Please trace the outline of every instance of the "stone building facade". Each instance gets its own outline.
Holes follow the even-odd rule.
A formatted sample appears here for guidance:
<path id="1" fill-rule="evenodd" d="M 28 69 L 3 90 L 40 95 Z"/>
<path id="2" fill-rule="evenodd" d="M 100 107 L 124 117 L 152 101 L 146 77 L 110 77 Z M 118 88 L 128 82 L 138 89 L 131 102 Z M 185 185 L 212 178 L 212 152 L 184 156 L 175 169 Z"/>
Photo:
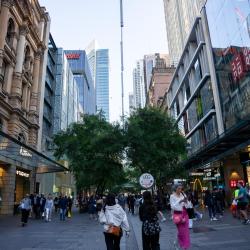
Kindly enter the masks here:
<path id="1" fill-rule="evenodd" d="M 44 70 L 46 63 L 46 50 L 48 39 L 50 19 L 44 7 L 40 6 L 38 0 L 29 1 L 27 0 L 1 0 L 0 3 L 0 101 L 0 121 L 1 131 L 18 140 L 17 142 L 11 141 L 19 146 L 18 141 L 27 145 L 36 150 L 40 144 L 38 140 L 40 104 L 40 96 L 43 91 L 44 81 Z M 13 154 L 8 159 L 1 154 L 2 147 L 0 149 L 0 186 L 1 208 L 0 213 L 5 214 L 12 212 L 13 202 L 19 202 L 25 192 L 33 192 L 35 188 L 35 172 L 31 166 L 33 164 L 18 164 Z M 17 156 L 29 157 L 32 158 L 30 153 L 24 153 L 22 146 Z M 22 181 L 21 177 L 26 179 Z"/>

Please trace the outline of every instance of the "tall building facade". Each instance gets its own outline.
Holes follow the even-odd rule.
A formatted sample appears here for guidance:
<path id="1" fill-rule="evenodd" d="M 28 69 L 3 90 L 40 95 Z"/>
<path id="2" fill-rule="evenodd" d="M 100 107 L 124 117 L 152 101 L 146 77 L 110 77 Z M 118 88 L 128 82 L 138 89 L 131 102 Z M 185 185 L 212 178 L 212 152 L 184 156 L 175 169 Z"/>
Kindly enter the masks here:
<path id="1" fill-rule="evenodd" d="M 43 96 L 47 58 L 46 54 L 50 25 L 50 18 L 44 7 L 40 7 L 38 0 L 30 1 L 27 0 L 21 1 L 2 0 L 0 3 L 0 107 L 0 139 L 1 143 L 0 152 L 0 214 L 13 214 L 13 209 L 16 210 L 17 206 L 26 193 L 32 193 L 37 190 L 36 174 L 39 173 L 62 170 L 61 166 L 49 158 L 38 152 L 40 143 L 39 138 L 41 100 Z"/>
<path id="2" fill-rule="evenodd" d="M 47 67 L 45 89 L 43 114 L 42 141 L 42 149 L 45 154 L 53 157 L 53 136 L 59 132 L 66 129 L 73 123 L 78 121 L 78 86 L 74 77 L 68 61 L 62 48 L 57 48 L 51 35 L 50 36 Z M 57 195 L 62 194 L 71 195 L 75 193 L 75 183 L 72 173 L 68 172 L 56 173 L 50 173 L 38 176 L 38 180 L 40 184 L 39 192 L 45 194 L 52 193 Z"/>
<path id="3" fill-rule="evenodd" d="M 109 121 L 109 50 L 107 49 L 100 49 L 96 51 L 96 97 L 97 111 L 103 111 L 103 113 L 107 121 Z"/>
<path id="4" fill-rule="evenodd" d="M 171 60 L 171 64 L 177 65 L 185 45 L 187 39 L 194 22 L 197 16 L 200 16 L 200 11 L 206 0 L 164 0 L 165 17 L 167 34 L 168 47 Z"/>
<path id="5" fill-rule="evenodd" d="M 133 84 L 134 102 L 135 108 L 142 108 L 145 106 L 146 100 L 145 82 L 144 79 L 144 64 L 143 60 L 139 60 L 136 62 L 136 66 L 133 71 Z"/>
<path id="6" fill-rule="evenodd" d="M 163 103 L 165 95 L 169 88 L 175 68 L 174 67 L 170 67 L 166 65 L 166 61 L 163 57 L 162 59 L 159 54 L 156 54 L 155 63 L 155 65 L 152 70 L 152 74 L 149 88 L 147 94 L 146 105 L 148 106 L 161 107 Z M 167 108 L 166 106 L 165 109 Z"/>
<path id="7" fill-rule="evenodd" d="M 134 97 L 134 95 L 131 91 L 129 94 L 129 114 L 130 116 L 133 112 L 135 108 Z"/>
<path id="8" fill-rule="evenodd" d="M 175 118 L 182 133 L 188 140 L 188 158 L 183 165 L 188 169 L 192 169 L 193 182 L 200 182 L 203 188 L 221 187 L 225 189 L 229 202 L 233 191 L 238 181 L 243 183 L 250 182 L 250 146 L 249 136 L 250 132 L 249 119 L 249 80 L 250 62 L 249 58 L 250 52 L 250 36 L 249 32 L 250 22 L 250 5 L 248 0 L 239 1 L 209 0 L 201 12 L 201 18 L 197 18 L 189 35 L 172 80 L 168 93 L 169 106 L 171 111 L 171 115 Z"/>
<path id="9" fill-rule="evenodd" d="M 79 105 L 79 109 L 78 118 L 80 119 L 81 115 L 85 113 L 90 114 L 95 114 L 96 112 L 96 106 L 95 89 L 90 69 L 86 52 L 83 50 L 65 50 L 66 57 L 68 60 L 70 67 L 72 70 L 74 77 L 75 80 L 78 86 L 79 92 L 78 101 Z"/>

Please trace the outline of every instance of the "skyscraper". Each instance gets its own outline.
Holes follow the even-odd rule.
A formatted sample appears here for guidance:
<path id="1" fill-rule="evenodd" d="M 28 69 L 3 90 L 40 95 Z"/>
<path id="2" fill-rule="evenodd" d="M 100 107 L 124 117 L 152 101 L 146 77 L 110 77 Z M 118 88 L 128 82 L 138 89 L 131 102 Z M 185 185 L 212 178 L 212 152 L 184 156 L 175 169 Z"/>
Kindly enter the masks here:
<path id="1" fill-rule="evenodd" d="M 146 95 L 144 77 L 144 67 L 143 60 L 139 60 L 136 62 L 136 66 L 133 71 L 133 86 L 134 100 L 135 108 L 143 108 L 145 105 L 146 99 Z"/>
<path id="2" fill-rule="evenodd" d="M 103 111 L 105 117 L 108 122 L 109 120 L 109 50 L 107 49 L 100 49 L 96 51 L 96 76 L 95 80 L 96 88 L 96 99 L 97 111 Z"/>
<path id="3" fill-rule="evenodd" d="M 96 113 L 96 109 L 95 90 L 93 81 L 86 53 L 84 50 L 66 50 L 65 53 L 68 60 L 74 76 L 74 78 L 76 81 L 78 86 L 79 92 L 78 101 L 79 99 L 79 109 L 80 111 L 78 115 L 80 119 L 80 117 L 83 113 L 90 114 L 94 114 Z"/>
<path id="4" fill-rule="evenodd" d="M 129 115 L 131 115 L 135 107 L 134 100 L 134 95 L 131 91 L 129 94 Z"/>
<path id="5" fill-rule="evenodd" d="M 167 34 L 168 46 L 171 59 L 171 65 L 172 63 L 176 66 L 179 60 L 181 55 L 188 36 L 194 23 L 195 19 L 200 13 L 201 8 L 207 0 L 164 0 L 165 17 Z"/>

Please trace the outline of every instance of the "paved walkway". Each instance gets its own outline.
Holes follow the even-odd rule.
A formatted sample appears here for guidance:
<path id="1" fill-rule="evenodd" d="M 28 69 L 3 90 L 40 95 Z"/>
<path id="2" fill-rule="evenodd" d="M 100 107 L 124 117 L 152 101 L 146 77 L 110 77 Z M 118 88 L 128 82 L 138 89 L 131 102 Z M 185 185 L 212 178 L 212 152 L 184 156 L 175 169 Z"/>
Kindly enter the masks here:
<path id="1" fill-rule="evenodd" d="M 54 216 L 52 222 L 48 223 L 40 220 L 30 219 L 29 224 L 24 228 L 20 226 L 20 218 L 16 216 L 0 217 L 0 250 L 90 250 L 106 250 L 102 231 L 102 227 L 97 221 L 89 220 L 88 215 L 75 212 L 72 218 L 62 222 L 59 220 L 58 216 Z M 195 222 L 194 228 L 191 232 L 192 250 L 210 250 L 214 249 L 219 250 L 250 250 L 250 225 L 242 225 L 237 219 L 233 219 L 228 212 L 221 221 L 214 221 L 210 222 L 205 213 L 205 218 L 201 221 Z M 121 244 L 121 250 L 142 250 L 141 235 L 141 223 L 137 216 L 128 215 L 132 230 L 131 234 L 129 238 L 123 237 Z M 176 229 L 172 222 L 169 218 L 166 222 L 161 223 L 162 229 L 160 240 L 161 246 L 161 250 L 173 250 L 173 244 L 176 234 Z"/>

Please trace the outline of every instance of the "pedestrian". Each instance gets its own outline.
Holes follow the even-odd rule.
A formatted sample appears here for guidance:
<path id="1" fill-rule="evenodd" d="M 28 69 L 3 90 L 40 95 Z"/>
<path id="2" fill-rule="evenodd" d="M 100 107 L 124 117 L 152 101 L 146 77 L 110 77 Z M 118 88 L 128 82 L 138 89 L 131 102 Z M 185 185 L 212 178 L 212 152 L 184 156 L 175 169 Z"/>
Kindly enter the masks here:
<path id="1" fill-rule="evenodd" d="M 105 204 L 99 215 L 99 219 L 100 223 L 104 225 L 104 233 L 107 250 L 120 250 L 120 241 L 123 234 L 123 231 L 125 231 L 127 236 L 129 236 L 129 229 L 130 231 L 129 225 L 126 214 L 122 207 L 118 204 L 116 204 L 115 198 L 115 194 L 109 194 L 106 198 Z"/>
<path id="2" fill-rule="evenodd" d="M 246 190 L 240 182 L 238 182 L 237 185 L 239 189 L 238 197 L 235 199 L 239 202 L 237 202 L 237 207 L 238 207 L 240 212 L 244 219 L 243 224 L 250 224 L 250 219 L 249 221 L 247 213 L 248 199 L 248 195 Z"/>
<path id="3" fill-rule="evenodd" d="M 61 199 L 59 199 L 60 217 L 60 219 L 61 221 L 65 221 L 66 210 L 68 205 L 68 200 L 66 196 L 62 197 L 61 196 Z"/>
<path id="4" fill-rule="evenodd" d="M 187 206 L 186 206 L 189 219 L 189 229 L 192 229 L 193 227 L 193 220 L 195 217 L 195 212 L 193 204 L 192 200 L 193 201 L 192 193 L 190 193 L 192 192 L 188 193 L 187 198 L 188 199 Z"/>
<path id="5" fill-rule="evenodd" d="M 139 209 L 139 215 L 140 219 L 142 222 L 142 236 L 143 250 L 159 250 L 160 248 L 159 240 L 161 228 L 160 228 L 157 215 L 157 209 L 155 205 L 151 194 L 148 190 L 143 193 L 143 202 Z"/>
<path id="6" fill-rule="evenodd" d="M 40 203 L 40 212 L 42 219 L 45 217 L 45 207 L 46 199 L 44 195 L 45 194 L 41 194 Z"/>
<path id="7" fill-rule="evenodd" d="M 91 195 L 88 202 L 88 208 L 89 218 L 92 219 L 97 219 L 96 214 L 96 200 L 94 195 Z"/>
<path id="8" fill-rule="evenodd" d="M 29 194 L 26 194 L 26 195 L 22 200 L 20 203 L 21 213 L 21 221 L 23 228 L 26 224 L 27 226 L 29 214 L 31 209 L 31 201 L 29 197 Z"/>
<path id="9" fill-rule="evenodd" d="M 163 214 L 162 211 L 163 207 L 163 203 L 161 195 L 159 191 L 158 191 L 155 197 L 155 201 L 158 214 L 160 216 L 161 222 L 162 222 L 166 221 L 166 219 Z"/>
<path id="10" fill-rule="evenodd" d="M 72 210 L 73 200 L 69 195 L 68 200 L 67 216 L 69 218 L 71 218 L 72 214 Z"/>
<path id="11" fill-rule="evenodd" d="M 59 200 L 57 196 L 54 198 L 54 202 L 55 212 L 56 214 L 58 212 L 59 204 Z"/>
<path id="12" fill-rule="evenodd" d="M 125 208 L 126 200 L 124 194 L 120 194 L 118 197 L 118 203 L 123 209 L 125 212 Z"/>
<path id="13" fill-rule="evenodd" d="M 218 219 L 216 218 L 215 207 L 215 202 L 214 197 L 211 193 L 209 189 L 205 191 L 204 201 L 204 205 L 208 208 L 209 216 L 211 221 L 217 221 Z"/>
<path id="14" fill-rule="evenodd" d="M 135 214 L 139 214 L 139 210 L 141 198 L 140 195 L 136 195 L 135 198 Z"/>
<path id="15" fill-rule="evenodd" d="M 174 192 L 170 197 L 170 202 L 171 208 L 173 211 L 173 220 L 177 227 L 178 233 L 178 242 L 181 249 L 186 249 L 190 248 L 190 244 L 189 223 L 189 218 L 186 209 L 188 205 L 188 201 L 187 197 L 183 191 L 183 189 L 182 184 L 179 183 L 174 186 Z"/>
<path id="16" fill-rule="evenodd" d="M 46 198 L 45 209 L 45 221 L 47 222 L 51 221 L 52 216 L 52 212 L 54 204 L 51 194 L 49 194 L 47 200 Z"/>
<path id="17" fill-rule="evenodd" d="M 135 196 L 133 195 L 131 195 L 130 200 L 130 207 L 132 215 L 136 214 L 135 213 Z"/>

